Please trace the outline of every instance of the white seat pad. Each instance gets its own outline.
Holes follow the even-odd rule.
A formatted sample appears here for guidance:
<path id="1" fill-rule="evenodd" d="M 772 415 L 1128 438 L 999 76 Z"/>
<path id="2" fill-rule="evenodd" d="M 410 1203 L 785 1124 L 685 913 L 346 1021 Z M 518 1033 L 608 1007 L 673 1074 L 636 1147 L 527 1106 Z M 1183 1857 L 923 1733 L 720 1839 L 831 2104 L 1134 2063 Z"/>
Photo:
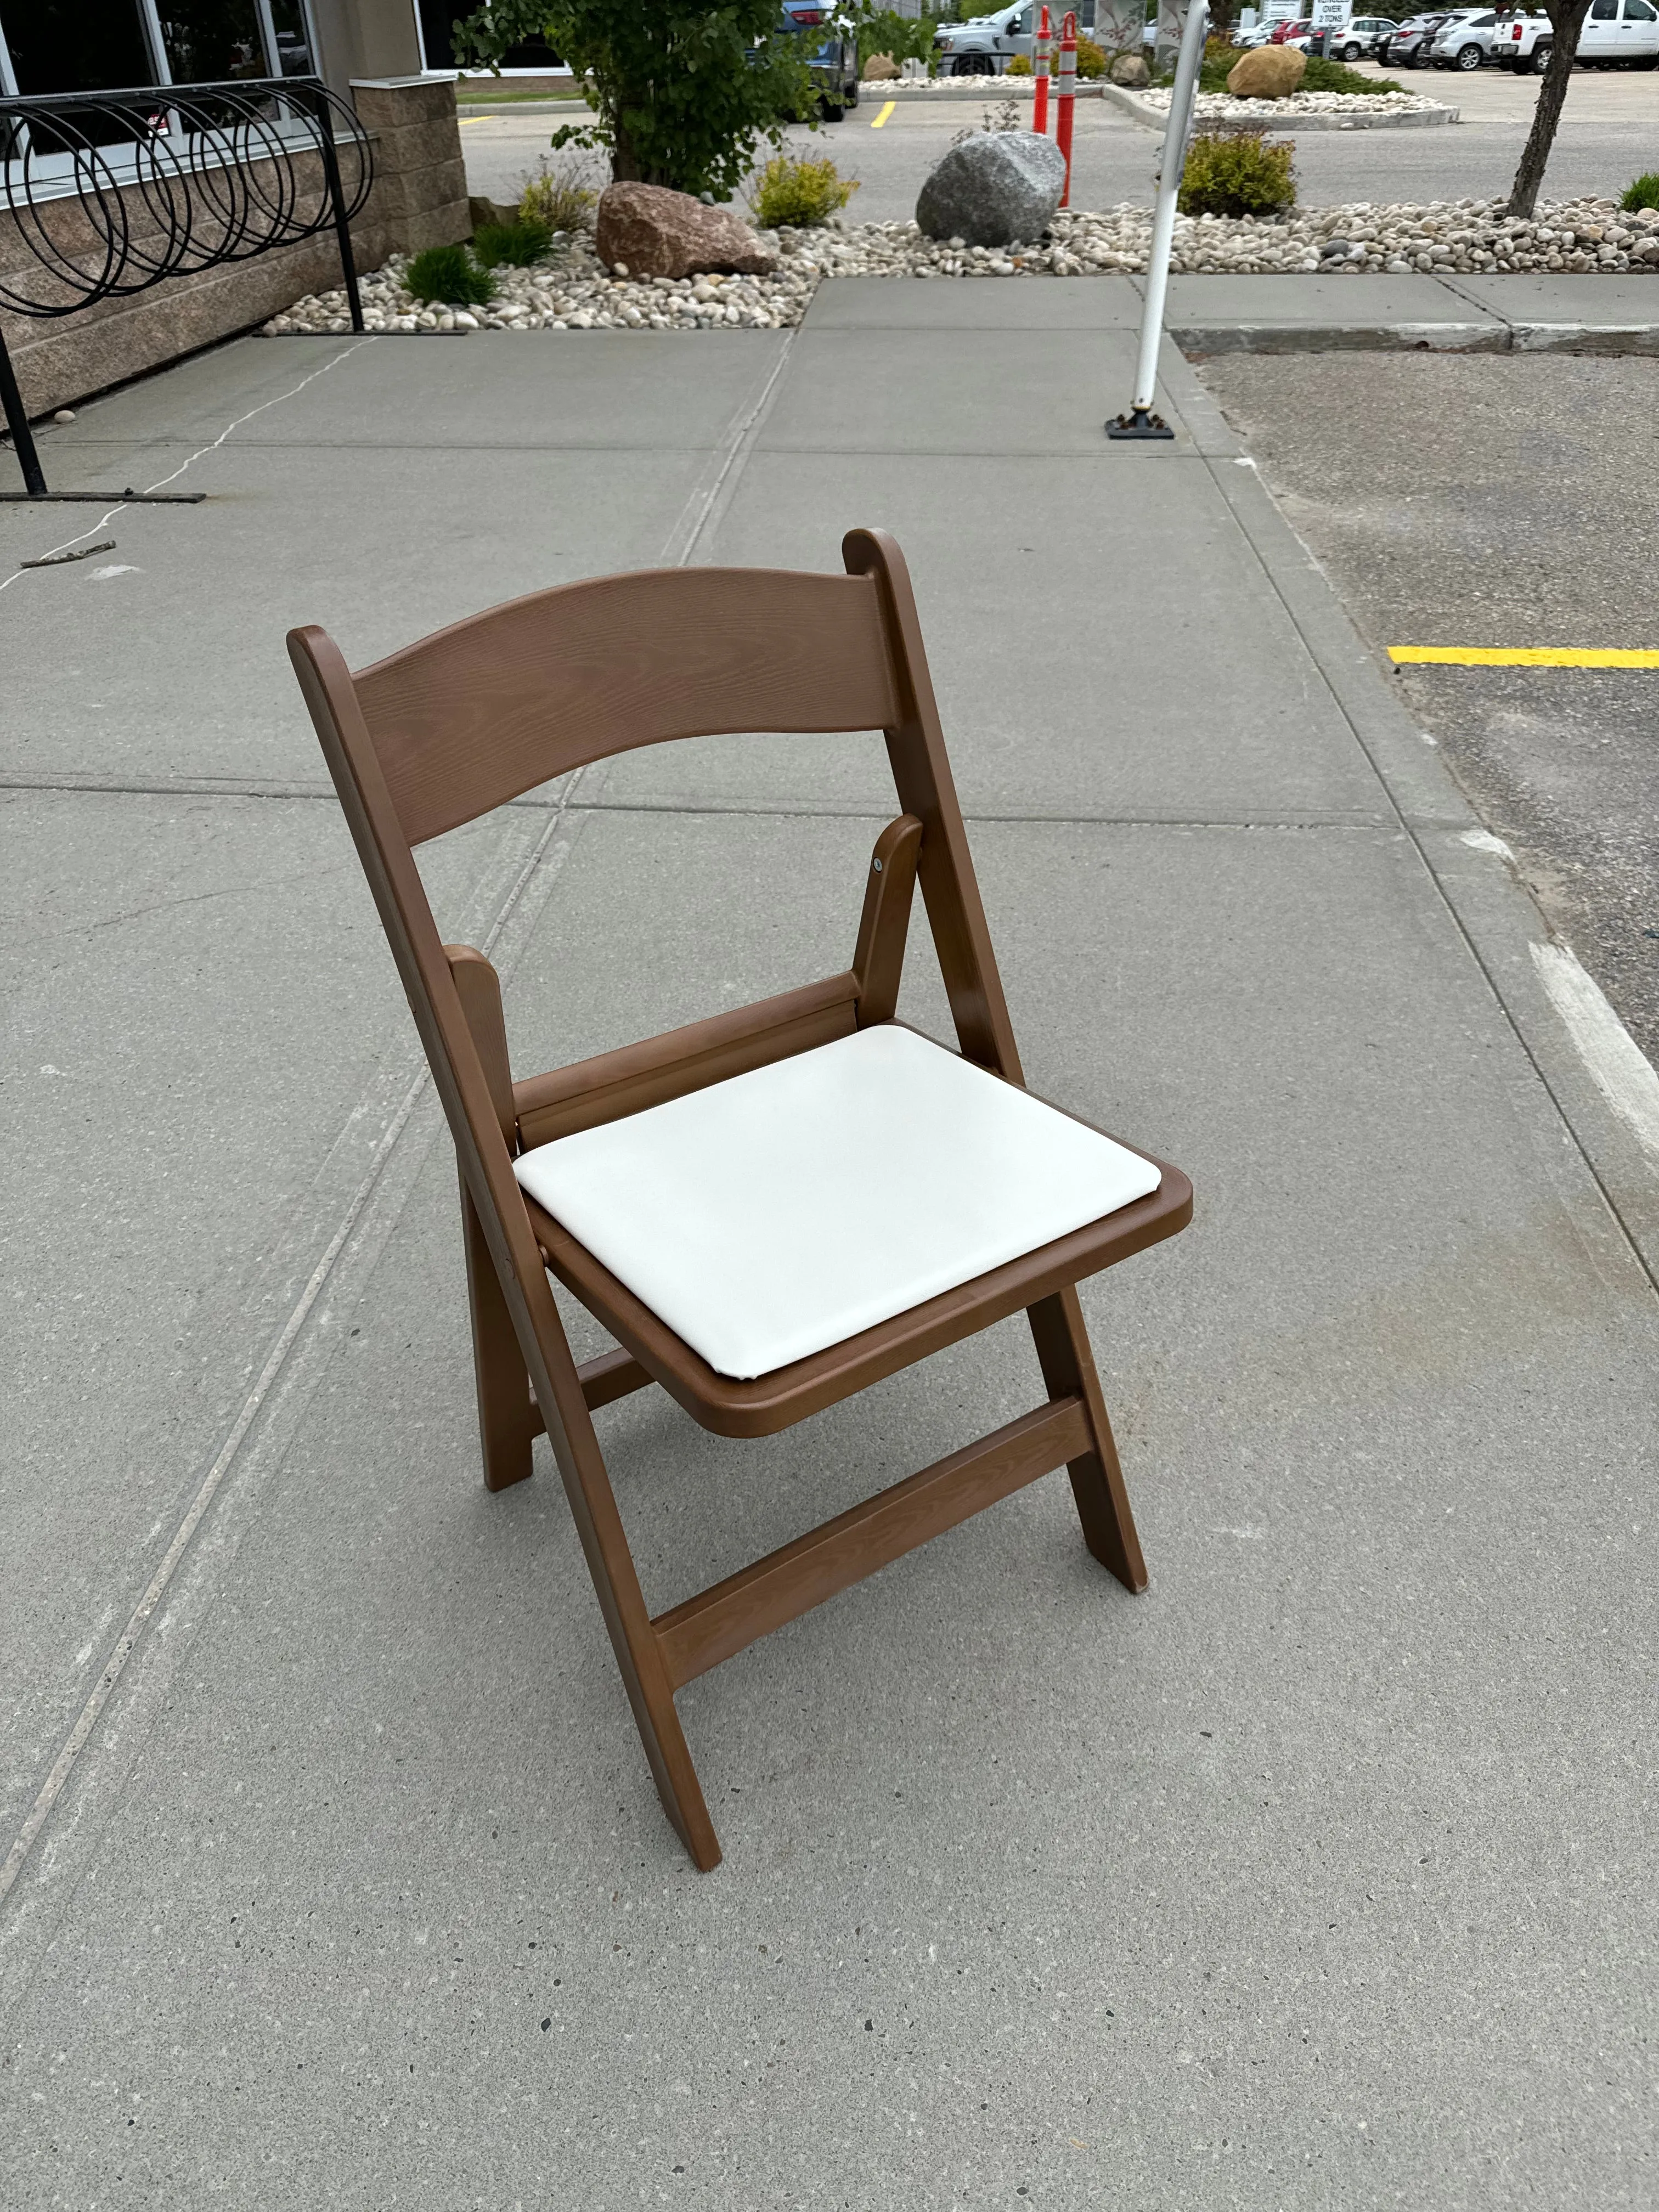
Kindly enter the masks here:
<path id="1" fill-rule="evenodd" d="M 836 1344 L 1150 1194 L 1162 1179 L 1153 1164 L 909 1030 L 882 1024 L 624 1118 L 532 1149 L 514 1163 L 520 1185 L 719 1373 L 750 1380 Z"/>

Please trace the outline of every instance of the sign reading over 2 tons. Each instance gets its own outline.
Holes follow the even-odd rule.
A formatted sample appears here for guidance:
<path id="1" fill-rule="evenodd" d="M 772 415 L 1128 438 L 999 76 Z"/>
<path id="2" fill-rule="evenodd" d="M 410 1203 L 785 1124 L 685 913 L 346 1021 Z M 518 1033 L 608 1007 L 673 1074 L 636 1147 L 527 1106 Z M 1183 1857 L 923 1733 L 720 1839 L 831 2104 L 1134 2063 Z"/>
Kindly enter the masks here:
<path id="1" fill-rule="evenodd" d="M 1313 32 L 1339 30 L 1347 24 L 1352 12 L 1349 0 L 1312 0 L 1311 11 Z"/>

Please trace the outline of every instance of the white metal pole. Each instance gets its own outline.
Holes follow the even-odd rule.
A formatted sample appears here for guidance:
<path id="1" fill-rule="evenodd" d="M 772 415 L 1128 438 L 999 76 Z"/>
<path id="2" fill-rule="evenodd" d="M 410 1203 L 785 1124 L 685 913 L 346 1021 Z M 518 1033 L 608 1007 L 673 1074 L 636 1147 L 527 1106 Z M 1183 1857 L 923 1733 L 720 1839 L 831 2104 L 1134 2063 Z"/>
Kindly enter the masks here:
<path id="1" fill-rule="evenodd" d="M 1160 168 L 1149 258 L 1137 369 L 1131 411 L 1107 426 L 1109 437 L 1170 437 L 1174 434 L 1152 411 L 1177 203 L 1194 106 L 1208 19 L 1207 0 L 1191 0 L 1177 62 Z"/>

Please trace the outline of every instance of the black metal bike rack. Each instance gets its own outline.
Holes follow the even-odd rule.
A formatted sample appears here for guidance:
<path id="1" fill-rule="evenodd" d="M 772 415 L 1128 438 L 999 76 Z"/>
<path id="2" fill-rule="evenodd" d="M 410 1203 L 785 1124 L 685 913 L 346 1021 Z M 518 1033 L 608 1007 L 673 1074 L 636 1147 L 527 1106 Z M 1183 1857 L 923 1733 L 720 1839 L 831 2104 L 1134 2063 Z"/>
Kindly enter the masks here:
<path id="1" fill-rule="evenodd" d="M 0 95 L 0 166 L 5 200 L 40 272 L 29 289 L 0 280 L 0 305 L 27 318 L 58 319 L 112 299 L 140 294 L 173 276 L 201 273 L 335 230 L 354 331 L 365 327 L 349 229 L 374 185 L 371 144 L 352 107 L 313 76 L 44 95 Z M 0 492 L 0 501 L 147 500 L 158 503 L 193 503 L 201 494 L 50 493 L 4 339 L 0 331 L 0 402 L 25 480 L 23 492 Z M 341 146 L 352 172 L 349 191 L 342 173 Z"/>

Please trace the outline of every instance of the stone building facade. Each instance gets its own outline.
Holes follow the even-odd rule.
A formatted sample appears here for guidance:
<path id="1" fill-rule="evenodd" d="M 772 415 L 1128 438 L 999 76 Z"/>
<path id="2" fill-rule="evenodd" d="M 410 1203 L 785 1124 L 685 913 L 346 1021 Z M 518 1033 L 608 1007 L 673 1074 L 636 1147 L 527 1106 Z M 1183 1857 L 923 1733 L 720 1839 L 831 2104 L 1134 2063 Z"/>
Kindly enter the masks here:
<path id="1" fill-rule="evenodd" d="M 453 79 L 424 70 L 414 0 L 287 0 L 280 11 L 267 0 L 223 0 L 227 36 L 201 56 L 168 52 L 154 0 L 132 0 L 142 39 L 101 58 L 80 42 L 57 47 L 34 35 L 40 0 L 0 0 L 0 79 L 6 91 L 88 91 L 143 82 L 185 82 L 178 64 L 195 60 L 200 76 L 316 73 L 353 105 L 374 149 L 374 187 L 351 230 L 358 269 L 374 268 L 392 252 L 464 240 L 471 229 Z M 340 283 L 339 251 L 331 228 L 310 240 L 62 316 L 40 319 L 0 306 L 0 323 L 27 411 L 37 416 L 261 322 L 308 292 Z M 0 287 L 49 298 L 25 226 L 38 221 L 58 249 L 94 267 L 105 252 L 79 201 L 68 191 L 41 204 L 38 216 L 0 204 Z M 120 214 L 139 243 L 156 222 L 142 187 L 122 188 Z M 302 185 L 318 185 L 320 162 L 314 154 L 295 160 Z M 262 45 L 252 48 L 241 15 L 247 15 Z M 142 80 L 130 73 L 147 61 L 150 69 Z M 264 165 L 251 164 L 256 189 Z"/>

